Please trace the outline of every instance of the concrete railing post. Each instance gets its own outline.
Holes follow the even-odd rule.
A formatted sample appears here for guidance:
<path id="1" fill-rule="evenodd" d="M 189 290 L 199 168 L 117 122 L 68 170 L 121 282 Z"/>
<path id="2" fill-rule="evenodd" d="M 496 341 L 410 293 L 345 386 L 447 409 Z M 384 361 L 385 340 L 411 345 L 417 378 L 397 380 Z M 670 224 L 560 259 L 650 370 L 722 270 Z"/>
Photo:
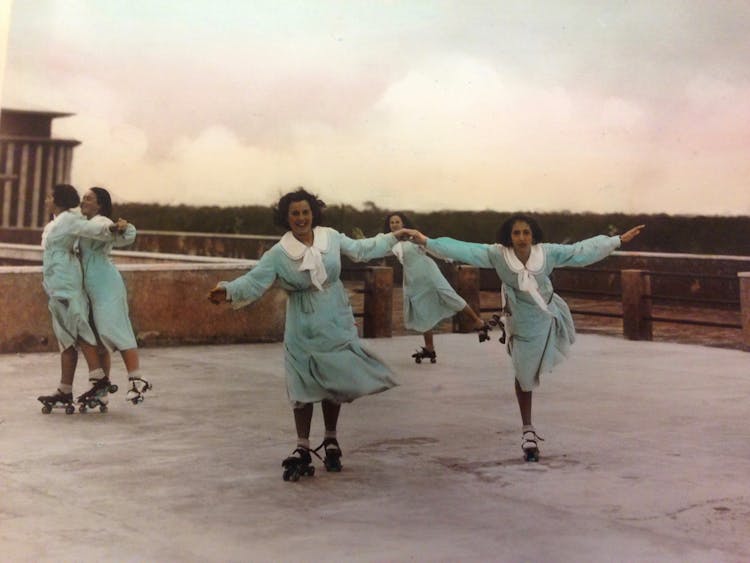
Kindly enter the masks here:
<path id="1" fill-rule="evenodd" d="M 739 282 L 740 308 L 742 331 L 742 341 L 745 349 L 750 351 L 750 272 L 738 272 Z"/>
<path id="2" fill-rule="evenodd" d="M 626 339 L 633 340 L 652 340 L 652 323 L 650 319 L 652 315 L 651 280 L 649 273 L 642 270 L 621 270 L 623 321 L 623 332 Z"/>
<path id="3" fill-rule="evenodd" d="M 458 265 L 453 267 L 453 284 L 456 291 L 478 315 L 480 313 L 480 271 L 478 267 L 463 265 Z M 474 330 L 474 324 L 470 317 L 463 312 L 459 312 L 452 318 L 452 328 L 453 332 L 467 333 Z"/>
<path id="4" fill-rule="evenodd" d="M 393 295 L 393 269 L 389 267 L 378 267 L 370 266 L 365 271 L 363 330 L 363 336 L 367 338 L 392 337 Z"/>

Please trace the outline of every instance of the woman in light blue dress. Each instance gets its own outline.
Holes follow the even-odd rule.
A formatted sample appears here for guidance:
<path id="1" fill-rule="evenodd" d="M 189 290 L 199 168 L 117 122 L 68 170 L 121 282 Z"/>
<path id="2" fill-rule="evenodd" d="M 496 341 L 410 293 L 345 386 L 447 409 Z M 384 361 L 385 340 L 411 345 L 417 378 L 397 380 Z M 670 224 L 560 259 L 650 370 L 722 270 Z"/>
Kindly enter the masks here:
<path id="1" fill-rule="evenodd" d="M 84 287 L 90 301 L 94 328 L 105 352 L 101 354 L 104 372 L 109 377 L 111 366 L 111 352 L 116 350 L 120 353 L 128 373 L 129 389 L 125 398 L 134 404 L 141 402 L 145 391 L 151 388 L 151 384 L 140 376 L 137 342 L 130 322 L 126 288 L 121 275 L 109 257 L 112 249 L 132 245 L 136 236 L 136 228 L 121 218 L 116 224 L 112 219 L 112 205 L 110 193 L 102 187 L 93 187 L 84 194 L 81 203 L 81 212 L 88 220 L 87 229 L 81 233 L 79 242 L 80 254 L 84 277 Z"/>
<path id="2" fill-rule="evenodd" d="M 432 363 L 436 362 L 436 355 L 432 330 L 437 324 L 459 312 L 463 312 L 474 321 L 476 331 L 480 331 L 480 342 L 486 337 L 485 322 L 479 316 L 453 288 L 440 271 L 437 265 L 427 254 L 425 248 L 408 241 L 400 241 L 393 246 L 392 252 L 403 266 L 403 308 L 404 326 L 408 329 L 423 333 L 424 346 L 413 355 L 417 363 L 426 358 Z M 396 232 L 404 228 L 413 228 L 411 221 L 403 212 L 393 212 L 386 216 L 383 229 L 384 233 Z"/>
<path id="3" fill-rule="evenodd" d="M 576 335 L 571 313 L 563 299 L 555 293 L 549 276 L 556 267 L 583 267 L 603 259 L 623 243 L 632 240 L 644 226 L 640 225 L 619 236 L 598 236 L 570 245 L 542 243 L 543 233 L 536 221 L 529 216 L 517 214 L 505 221 L 498 232 L 498 244 L 481 244 L 458 241 L 447 237 L 430 239 L 417 231 L 408 232 L 413 240 L 440 255 L 483 268 L 494 268 L 503 285 L 503 308 L 506 316 L 507 350 L 512 359 L 516 394 L 522 418 L 522 447 L 527 461 L 538 461 L 538 438 L 531 420 L 532 391 L 539 383 L 541 373 L 549 371 L 566 357 Z"/>
<path id="4" fill-rule="evenodd" d="M 325 428 L 325 439 L 317 449 L 324 448 L 326 469 L 339 472 L 341 452 L 336 436 L 340 405 L 362 396 L 382 392 L 396 385 L 391 369 L 360 342 L 348 297 L 340 278 L 342 253 L 356 261 L 365 261 L 385 256 L 397 240 L 394 234 L 383 234 L 367 239 L 354 240 L 332 229 L 320 226 L 324 203 L 304 189 L 300 188 L 283 196 L 275 208 L 275 222 L 288 230 L 281 240 L 265 253 L 252 270 L 231 282 L 221 282 L 209 293 L 209 299 L 217 304 L 230 300 L 236 308 L 260 298 L 276 280 L 288 293 L 284 339 L 286 386 L 288 398 L 292 404 L 297 435 L 297 446 L 292 455 L 283 462 L 285 480 L 297 480 L 299 476 L 313 474 L 309 436 L 314 403 L 321 402 Z"/>
<path id="5" fill-rule="evenodd" d="M 97 379 L 104 376 L 97 353 L 95 335 L 89 323 L 89 304 L 83 289 L 83 276 L 80 262 L 76 254 L 76 241 L 86 221 L 77 209 L 80 202 L 79 195 L 73 186 L 66 184 L 57 184 L 46 198 L 46 210 L 53 219 L 45 226 L 42 236 L 43 260 L 43 286 L 48 296 L 48 304 L 54 333 L 58 342 L 61 355 L 61 378 L 59 386 L 53 394 L 37 397 L 44 404 L 43 412 L 49 413 L 53 407 L 63 406 L 68 414 L 74 413 L 72 387 L 78 359 L 77 345 L 81 349 L 89 369 L 89 377 Z"/>

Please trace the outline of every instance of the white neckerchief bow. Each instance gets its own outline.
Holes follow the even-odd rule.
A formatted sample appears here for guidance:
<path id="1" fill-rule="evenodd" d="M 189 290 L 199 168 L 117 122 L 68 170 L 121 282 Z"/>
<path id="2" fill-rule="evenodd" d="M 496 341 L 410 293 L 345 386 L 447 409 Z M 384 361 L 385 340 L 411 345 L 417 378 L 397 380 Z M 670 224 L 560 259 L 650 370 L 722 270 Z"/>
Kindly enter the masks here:
<path id="1" fill-rule="evenodd" d="M 323 285 L 327 279 L 327 273 L 322 258 L 322 254 L 328 251 L 328 229 L 321 227 L 314 227 L 313 232 L 314 239 L 312 245 L 308 246 L 296 239 L 291 231 L 284 234 L 280 242 L 282 248 L 287 255 L 292 259 L 302 261 L 299 267 L 299 271 L 309 271 L 312 284 L 319 290 L 323 290 Z"/>
<path id="2" fill-rule="evenodd" d="M 508 266 L 517 276 L 518 285 L 521 290 L 529 293 L 532 298 L 543 311 L 549 312 L 548 305 L 539 292 L 539 287 L 534 275 L 542 272 L 544 266 L 545 258 L 543 248 L 538 244 L 532 246 L 529 258 L 525 266 L 515 254 L 512 247 L 501 247 L 504 258 Z"/>

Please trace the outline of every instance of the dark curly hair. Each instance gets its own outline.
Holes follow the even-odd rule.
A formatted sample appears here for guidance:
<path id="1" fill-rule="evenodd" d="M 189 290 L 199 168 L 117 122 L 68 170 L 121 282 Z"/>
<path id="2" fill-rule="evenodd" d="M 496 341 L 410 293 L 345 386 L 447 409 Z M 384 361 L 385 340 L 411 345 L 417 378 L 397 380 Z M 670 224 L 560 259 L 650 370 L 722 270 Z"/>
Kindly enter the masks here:
<path id="1" fill-rule="evenodd" d="M 66 210 L 69 209 L 74 208 L 80 205 L 80 197 L 75 187 L 69 184 L 58 184 L 53 187 L 52 192 L 53 201 L 56 206 Z"/>
<path id="2" fill-rule="evenodd" d="M 398 212 L 392 212 L 387 214 L 384 220 L 383 233 L 391 233 L 390 223 L 390 219 L 395 216 L 400 217 L 405 228 L 414 228 L 414 224 L 404 213 L 396 211 Z"/>
<path id="3" fill-rule="evenodd" d="M 312 228 L 320 225 L 322 221 L 323 209 L 327 206 L 318 196 L 307 191 L 302 186 L 293 191 L 288 193 L 281 197 L 278 202 L 273 208 L 274 222 L 276 225 L 289 231 L 290 227 L 288 220 L 288 216 L 290 204 L 294 202 L 307 201 L 309 204 L 313 215 Z"/>
<path id="4" fill-rule="evenodd" d="M 512 246 L 512 230 L 515 223 L 520 221 L 525 222 L 530 226 L 532 234 L 532 244 L 537 244 L 544 241 L 544 235 L 542 230 L 537 221 L 533 218 L 527 215 L 521 213 L 517 213 L 508 218 L 499 228 L 496 235 L 496 242 L 508 247 Z"/>
<path id="5" fill-rule="evenodd" d="M 101 215 L 111 219 L 112 217 L 112 204 L 111 197 L 109 193 L 106 189 L 99 187 L 93 187 L 89 189 L 95 194 L 97 202 L 99 206 L 99 215 Z"/>

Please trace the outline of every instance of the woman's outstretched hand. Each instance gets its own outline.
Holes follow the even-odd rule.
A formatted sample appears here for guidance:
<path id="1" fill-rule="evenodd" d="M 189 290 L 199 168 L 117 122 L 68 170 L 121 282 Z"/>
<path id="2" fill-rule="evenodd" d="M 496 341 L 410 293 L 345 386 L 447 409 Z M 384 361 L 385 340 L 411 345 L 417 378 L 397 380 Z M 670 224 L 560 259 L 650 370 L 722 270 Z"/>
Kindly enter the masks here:
<path id="1" fill-rule="evenodd" d="M 419 231 L 414 229 L 404 228 L 393 233 L 400 240 L 404 240 L 412 242 L 421 245 L 425 245 L 427 241 L 427 237 Z"/>
<path id="2" fill-rule="evenodd" d="M 640 234 L 641 230 L 645 228 L 645 225 L 642 224 L 632 228 L 626 232 L 620 235 L 621 242 L 625 243 L 630 242 L 634 238 Z"/>
<path id="3" fill-rule="evenodd" d="M 116 233 L 123 234 L 126 230 L 128 225 L 128 221 L 124 219 L 120 218 L 110 226 L 109 230 Z"/>
<path id="4" fill-rule="evenodd" d="M 391 233 L 400 241 L 409 240 L 410 236 L 410 234 L 408 234 L 414 230 L 412 229 L 402 228 Z"/>
<path id="5" fill-rule="evenodd" d="M 212 303 L 217 305 L 226 302 L 226 290 L 224 287 L 216 286 L 209 293 L 208 298 Z"/>

